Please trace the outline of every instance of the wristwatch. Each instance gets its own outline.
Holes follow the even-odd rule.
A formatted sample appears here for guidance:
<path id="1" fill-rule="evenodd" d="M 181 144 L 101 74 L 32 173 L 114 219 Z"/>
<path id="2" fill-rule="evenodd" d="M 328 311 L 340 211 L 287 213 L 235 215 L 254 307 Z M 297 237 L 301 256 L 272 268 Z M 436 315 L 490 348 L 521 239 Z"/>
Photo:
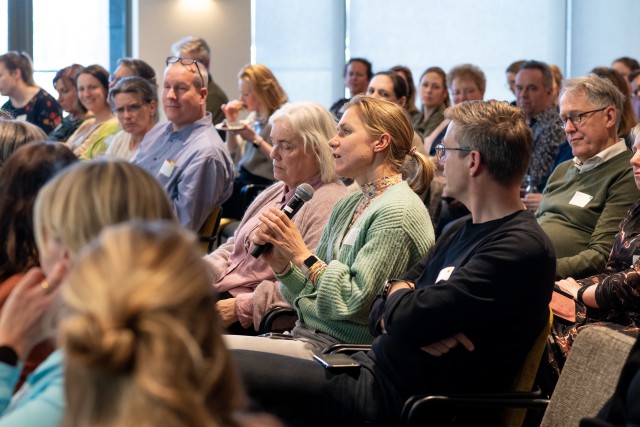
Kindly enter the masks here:
<path id="1" fill-rule="evenodd" d="M 257 148 L 259 148 L 263 140 L 261 136 L 259 134 L 252 143 Z"/>
<path id="2" fill-rule="evenodd" d="M 305 275 L 306 276 L 307 276 L 310 268 L 320 260 L 314 255 L 311 255 L 303 261 L 303 266 L 302 270 Z"/>
<path id="3" fill-rule="evenodd" d="M 415 284 L 406 280 L 402 279 L 389 279 L 387 280 L 386 280 L 382 289 L 379 295 L 378 296 L 383 298 L 385 301 L 388 296 L 390 290 L 396 283 L 403 282 L 408 284 L 410 289 L 415 289 Z"/>

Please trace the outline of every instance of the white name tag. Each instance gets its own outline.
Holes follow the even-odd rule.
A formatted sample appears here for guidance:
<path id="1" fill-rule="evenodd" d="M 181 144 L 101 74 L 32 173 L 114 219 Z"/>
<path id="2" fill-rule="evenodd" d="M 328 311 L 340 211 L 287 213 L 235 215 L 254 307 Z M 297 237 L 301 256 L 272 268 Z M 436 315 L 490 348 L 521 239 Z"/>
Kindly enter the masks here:
<path id="1" fill-rule="evenodd" d="M 358 227 L 353 227 L 355 228 L 351 228 L 347 235 L 343 240 L 343 244 L 353 246 L 356 240 L 356 239 L 360 232 L 360 228 Z"/>
<path id="2" fill-rule="evenodd" d="M 170 160 L 165 160 L 160 170 L 160 174 L 164 175 L 165 177 L 170 178 L 175 168 L 176 167 L 174 162 Z"/>
<path id="3" fill-rule="evenodd" d="M 436 284 L 440 281 L 447 281 L 454 270 L 456 268 L 452 266 L 450 267 L 446 267 L 440 271 L 435 282 Z"/>
<path id="4" fill-rule="evenodd" d="M 581 207 L 585 207 L 593 198 L 593 196 L 591 196 L 585 193 L 579 192 L 581 191 L 576 191 L 576 192 L 570 201 L 569 204 Z"/>

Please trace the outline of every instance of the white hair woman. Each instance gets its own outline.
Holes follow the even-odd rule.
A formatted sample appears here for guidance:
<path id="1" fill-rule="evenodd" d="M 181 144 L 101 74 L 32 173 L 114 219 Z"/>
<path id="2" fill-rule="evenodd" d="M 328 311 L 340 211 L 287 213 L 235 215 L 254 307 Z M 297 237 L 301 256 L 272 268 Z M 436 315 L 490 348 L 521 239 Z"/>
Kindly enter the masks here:
<path id="1" fill-rule="evenodd" d="M 274 176 L 278 181 L 258 195 L 245 214 L 233 237 L 215 251 L 205 257 L 213 272 L 215 289 L 219 291 L 221 300 L 217 304 L 224 325 L 231 334 L 254 335 L 265 312 L 275 306 L 288 306 L 279 291 L 273 271 L 263 258 L 254 258 L 250 254 L 254 247 L 250 240 L 259 222 L 259 216 L 272 207 L 280 209 L 288 203 L 293 196 L 298 185 L 305 183 L 311 185 L 314 190 L 313 198 L 293 217 L 292 221 L 300 231 L 306 245 L 315 249 L 333 206 L 348 192 L 343 184 L 339 182 L 328 142 L 335 134 L 337 130 L 335 119 L 325 107 L 313 102 L 286 103 L 269 118 L 271 131 L 270 136 L 272 147 L 270 155 Z"/>

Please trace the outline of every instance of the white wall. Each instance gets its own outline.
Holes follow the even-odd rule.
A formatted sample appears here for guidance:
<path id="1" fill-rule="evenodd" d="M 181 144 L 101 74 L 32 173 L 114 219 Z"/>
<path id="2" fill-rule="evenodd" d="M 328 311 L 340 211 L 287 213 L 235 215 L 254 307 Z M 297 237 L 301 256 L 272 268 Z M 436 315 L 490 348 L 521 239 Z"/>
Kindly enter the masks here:
<path id="1" fill-rule="evenodd" d="M 250 61 L 251 31 L 251 0 L 138 0 L 133 9 L 139 12 L 133 16 L 133 56 L 147 61 L 155 70 L 160 79 L 165 68 L 165 58 L 172 55 L 171 46 L 177 40 L 188 35 L 202 36 L 210 46 L 212 53 L 210 70 L 214 80 L 232 100 L 238 96 L 237 75 L 239 70 Z"/>

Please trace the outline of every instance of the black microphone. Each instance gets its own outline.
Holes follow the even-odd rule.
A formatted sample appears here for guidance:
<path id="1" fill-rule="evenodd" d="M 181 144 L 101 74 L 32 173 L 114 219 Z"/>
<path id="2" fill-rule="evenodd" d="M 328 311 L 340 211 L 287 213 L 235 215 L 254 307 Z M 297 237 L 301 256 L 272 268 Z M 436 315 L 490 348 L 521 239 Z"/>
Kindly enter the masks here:
<path id="1" fill-rule="evenodd" d="M 288 218 L 292 218 L 297 213 L 304 203 L 310 200 L 313 196 L 314 192 L 313 188 L 310 184 L 304 183 L 297 187 L 294 195 L 287 204 L 283 208 L 282 210 Z M 272 243 L 267 243 L 263 245 L 256 244 L 252 250 L 251 255 L 256 258 L 257 258 L 264 252 L 272 247 Z"/>

